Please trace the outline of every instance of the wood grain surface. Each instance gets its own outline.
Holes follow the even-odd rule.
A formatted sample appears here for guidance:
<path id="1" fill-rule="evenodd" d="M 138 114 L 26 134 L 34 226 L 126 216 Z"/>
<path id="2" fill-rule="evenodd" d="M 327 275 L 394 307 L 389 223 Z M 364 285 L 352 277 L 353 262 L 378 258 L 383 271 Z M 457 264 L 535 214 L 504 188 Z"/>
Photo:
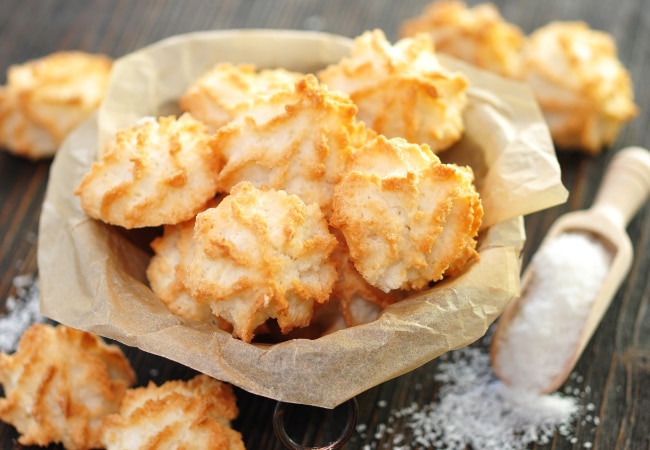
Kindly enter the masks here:
<path id="1" fill-rule="evenodd" d="M 5 84 L 7 67 L 60 50 L 73 49 L 104 53 L 115 58 L 171 35 L 200 30 L 244 28 L 278 28 L 319 30 L 353 37 L 368 29 L 382 28 L 391 40 L 396 39 L 401 22 L 419 14 L 428 0 L 239 0 L 200 1 L 196 0 L 1 0 L 0 5 L 0 84 Z M 540 449 L 580 449 L 588 442 L 598 449 L 650 449 L 650 209 L 646 204 L 627 227 L 636 252 L 632 270 L 575 369 L 583 376 L 571 385 L 581 392 L 580 404 L 592 404 L 600 425 L 595 427 L 579 416 L 574 431 L 575 443 L 558 436 L 546 445 L 532 445 Z M 607 164 L 618 150 L 628 145 L 650 146 L 650 117 L 648 110 L 650 91 L 646 78 L 650 70 L 650 8 L 645 0 L 496 0 L 503 16 L 528 32 L 553 20 L 582 20 L 612 34 L 618 45 L 620 58 L 631 73 L 641 114 L 624 128 L 615 144 L 595 157 L 561 151 L 558 156 L 563 172 L 563 181 L 570 193 L 567 203 L 526 217 L 527 240 L 523 256 L 526 265 L 554 219 L 564 212 L 590 206 Z M 37 274 L 36 241 L 40 209 L 46 187 L 50 162 L 29 162 L 0 150 L 0 315 L 7 297 L 13 294 L 12 280 L 19 274 Z M 415 403 L 423 405 L 434 400 L 441 385 L 431 376 L 440 362 L 435 360 L 418 369 L 359 395 L 359 423 L 372 430 L 389 421 L 392 411 Z M 236 390 L 241 413 L 233 425 L 242 432 L 248 449 L 282 449 L 273 432 L 272 421 L 275 402 Z M 142 383 L 192 376 L 189 369 L 135 349 L 125 349 Z M 352 449 L 391 448 L 392 434 L 406 432 L 404 423 L 397 420 L 382 438 L 356 432 L 346 447 Z M 331 421 L 315 411 L 302 413 L 299 431 L 306 441 L 320 439 Z M 0 422 L 0 449 L 20 449 L 15 428 Z M 420 448 L 407 441 L 404 448 Z"/>

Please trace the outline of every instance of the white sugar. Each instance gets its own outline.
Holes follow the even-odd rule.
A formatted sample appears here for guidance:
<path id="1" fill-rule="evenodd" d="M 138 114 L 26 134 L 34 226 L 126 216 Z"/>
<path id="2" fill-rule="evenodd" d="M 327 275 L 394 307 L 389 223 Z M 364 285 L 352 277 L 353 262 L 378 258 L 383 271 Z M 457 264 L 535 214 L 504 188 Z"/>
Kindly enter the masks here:
<path id="1" fill-rule="evenodd" d="M 7 313 L 6 315 L 0 315 L 0 352 L 10 353 L 16 349 L 18 341 L 26 329 L 34 323 L 46 320 L 40 315 L 39 304 L 40 294 L 38 281 L 32 275 L 22 275 L 13 278 L 13 285 L 15 289 L 15 295 L 8 297 L 5 305 Z"/>
<path id="2" fill-rule="evenodd" d="M 481 350 L 469 348 L 454 354 L 454 360 L 440 364 L 441 373 L 435 378 L 445 383 L 440 390 L 440 402 L 411 416 L 408 425 L 423 444 L 433 445 L 436 441 L 449 449 L 464 449 L 469 445 L 475 449 L 524 449 L 532 442 L 547 443 L 558 427 L 568 425 L 578 409 L 575 399 L 555 395 L 538 396 L 525 392 L 512 390 L 498 380 L 491 369 L 489 355 Z"/>
<path id="3" fill-rule="evenodd" d="M 414 405 L 392 412 L 389 423 L 392 427 L 380 426 L 373 435 L 374 441 L 364 447 L 369 450 L 386 449 L 401 450 L 421 448 L 459 450 L 469 448 L 477 450 L 518 450 L 527 448 L 532 443 L 549 443 L 556 433 L 571 440 L 572 425 L 579 411 L 578 399 L 558 394 L 540 396 L 509 388 L 500 381 L 491 369 L 489 355 L 484 349 L 468 347 L 448 354 L 440 364 L 434 379 L 442 383 L 439 393 L 439 400 L 422 406 Z M 393 434 L 389 442 L 384 441 L 389 437 L 385 433 L 398 428 L 395 422 L 400 419 L 405 421 L 405 432 Z"/>
<path id="4" fill-rule="evenodd" d="M 585 233 L 564 233 L 540 248 L 531 261 L 531 280 L 520 301 L 521 308 L 506 331 L 500 334 L 499 351 L 496 355 L 496 363 L 503 377 L 519 388 L 535 391 L 541 391 L 553 377 L 559 373 L 565 362 L 571 358 L 586 318 L 607 274 L 610 263 L 610 256 L 605 247 L 597 240 Z"/>

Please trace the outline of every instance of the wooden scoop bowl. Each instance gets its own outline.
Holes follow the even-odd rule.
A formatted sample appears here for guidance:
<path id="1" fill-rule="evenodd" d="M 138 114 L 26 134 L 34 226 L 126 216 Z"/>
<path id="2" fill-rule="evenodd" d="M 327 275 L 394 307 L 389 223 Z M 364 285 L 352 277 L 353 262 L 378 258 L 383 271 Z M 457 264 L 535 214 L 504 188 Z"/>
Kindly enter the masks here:
<path id="1" fill-rule="evenodd" d="M 598 238 L 612 254 L 612 261 L 608 274 L 585 322 L 572 355 L 560 371 L 547 384 L 540 394 L 554 392 L 563 384 L 570 374 L 612 300 L 629 271 L 633 258 L 633 250 L 629 237 L 626 232 L 627 225 L 646 199 L 650 190 L 650 151 L 639 147 L 628 147 L 617 153 L 609 165 L 590 209 L 571 212 L 559 217 L 551 227 L 541 244 L 541 247 L 564 232 L 587 232 Z M 507 384 L 511 384 L 500 372 L 498 365 L 499 338 L 516 318 L 521 305 L 516 298 L 507 306 L 498 322 L 491 348 L 492 363 L 495 373 Z M 532 275 L 530 267 L 523 273 L 520 292 L 524 291 Z"/>

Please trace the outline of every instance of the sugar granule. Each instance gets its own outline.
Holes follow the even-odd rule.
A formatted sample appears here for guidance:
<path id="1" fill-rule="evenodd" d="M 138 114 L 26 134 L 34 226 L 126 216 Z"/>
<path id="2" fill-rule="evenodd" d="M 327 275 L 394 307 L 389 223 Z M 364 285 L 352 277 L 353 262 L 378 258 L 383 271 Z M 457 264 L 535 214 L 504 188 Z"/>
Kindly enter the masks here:
<path id="1" fill-rule="evenodd" d="M 501 375 L 512 385 L 537 392 L 543 391 L 551 380 L 562 371 L 565 364 L 573 355 L 587 317 L 608 272 L 611 256 L 603 244 L 588 233 L 571 232 L 562 234 L 541 247 L 533 257 L 530 266 L 530 280 L 519 301 L 520 308 L 508 327 L 502 331 L 497 343 L 499 351 L 495 353 L 495 363 Z"/>
<path id="2" fill-rule="evenodd" d="M 33 275 L 21 275 L 13 278 L 13 286 L 15 289 L 15 294 L 8 297 L 5 305 L 8 314 L 0 317 L 0 352 L 8 353 L 16 350 L 17 344 L 25 330 L 34 323 L 39 322 L 44 322 L 45 318 L 41 316 L 39 308 L 40 292 L 38 280 Z"/>
<path id="3" fill-rule="evenodd" d="M 420 406 L 415 404 L 392 413 L 388 424 L 394 424 L 396 419 L 404 418 L 406 432 L 393 435 L 392 440 L 380 446 L 377 442 L 387 438 L 382 433 L 398 427 L 379 426 L 374 434 L 375 442 L 364 446 L 368 450 L 383 448 L 397 450 L 424 448 L 463 450 L 469 447 L 476 450 L 523 450 L 533 443 L 543 444 L 550 442 L 556 432 L 570 440 L 573 424 L 580 410 L 577 399 L 557 394 L 538 396 L 527 391 L 513 390 L 501 382 L 491 369 L 489 355 L 483 348 L 469 347 L 447 354 L 441 359 L 435 379 L 442 383 L 439 393 L 439 401 Z M 405 446 L 406 440 L 413 443 Z"/>

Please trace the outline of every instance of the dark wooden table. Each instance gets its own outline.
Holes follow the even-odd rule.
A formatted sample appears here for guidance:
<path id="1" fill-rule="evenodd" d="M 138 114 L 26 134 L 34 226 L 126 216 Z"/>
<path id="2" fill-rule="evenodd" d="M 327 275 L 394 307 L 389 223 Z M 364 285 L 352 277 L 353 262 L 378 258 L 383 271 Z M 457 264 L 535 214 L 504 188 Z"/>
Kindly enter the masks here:
<path id="1" fill-rule="evenodd" d="M 420 13 L 428 0 L 327 0 L 222 0 L 218 1 L 132 0 L 1 0 L 0 5 L 0 82 L 4 84 L 6 67 L 62 49 L 78 49 L 118 57 L 168 36 L 198 30 L 260 27 L 265 28 L 315 29 L 353 37 L 368 29 L 379 27 L 394 41 L 402 21 Z M 600 422 L 598 427 L 578 426 L 586 417 L 578 417 L 575 431 L 576 443 L 558 437 L 541 449 L 581 448 L 588 442 L 601 449 L 650 449 L 650 257 L 650 209 L 645 205 L 627 228 L 636 252 L 632 270 L 576 368 L 582 376 L 574 385 L 584 393 L 579 400 L 584 405 L 591 403 Z M 645 0 L 501 0 L 496 2 L 507 19 L 516 23 L 526 32 L 553 20 L 585 20 L 593 27 L 611 32 L 619 47 L 620 58 L 631 71 L 641 112 L 623 131 L 612 147 L 593 157 L 572 153 L 560 153 L 559 158 L 563 171 L 563 180 L 570 193 L 567 203 L 526 217 L 527 240 L 524 256 L 525 265 L 554 219 L 563 212 L 589 207 L 605 167 L 615 152 L 627 145 L 650 146 L 650 115 L 646 107 L 650 102 L 645 78 L 650 71 L 650 10 Z M 0 151 L 0 315 L 7 297 L 13 294 L 12 280 L 19 274 L 37 274 L 35 235 L 38 231 L 38 220 L 51 162 L 31 162 Z M 346 448 L 359 449 L 390 448 L 391 432 L 378 439 L 371 432 L 389 420 L 392 411 L 414 403 L 423 404 L 431 402 L 440 386 L 431 376 L 440 361 L 433 361 L 416 370 L 358 395 L 360 425 L 364 424 L 369 432 L 356 432 Z M 241 415 L 233 425 L 242 432 L 248 449 L 277 449 L 282 447 L 275 437 L 271 425 L 275 402 L 237 390 Z M 134 349 L 126 349 L 142 383 L 191 376 L 191 370 Z M 16 441 L 17 435 L 13 427 L 0 422 L 0 447 L 4 449 L 22 448 Z M 315 413 L 304 417 L 304 434 L 315 436 L 324 431 L 325 421 Z M 403 423 L 397 421 L 392 425 L 395 433 L 405 432 Z M 404 448 L 417 448 L 407 441 Z"/>

